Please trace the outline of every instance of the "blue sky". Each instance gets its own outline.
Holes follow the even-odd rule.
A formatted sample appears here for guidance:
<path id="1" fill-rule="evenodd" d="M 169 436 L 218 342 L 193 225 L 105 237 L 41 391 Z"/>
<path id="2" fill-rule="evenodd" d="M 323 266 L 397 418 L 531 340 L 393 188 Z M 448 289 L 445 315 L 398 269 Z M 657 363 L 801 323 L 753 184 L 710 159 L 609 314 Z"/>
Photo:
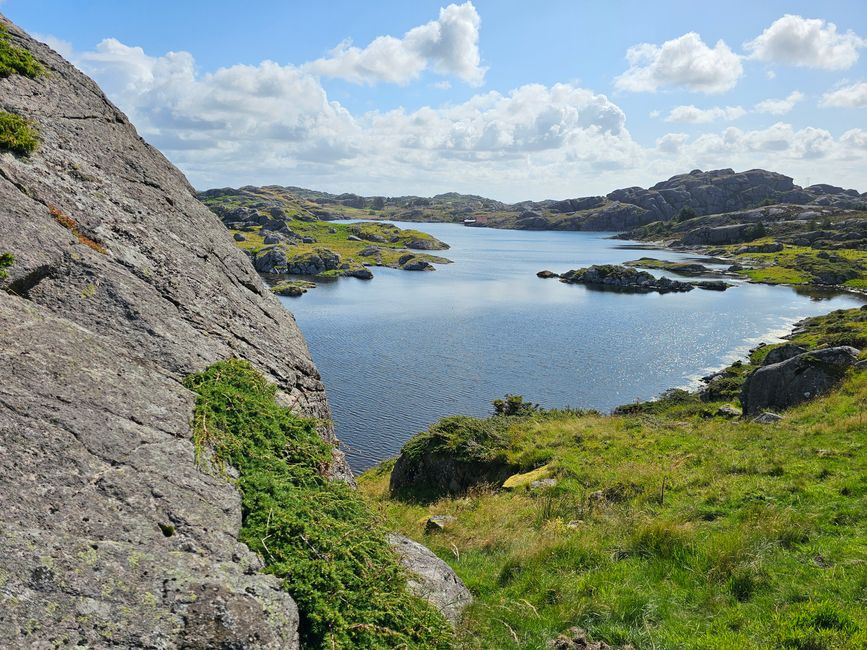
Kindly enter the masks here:
<path id="1" fill-rule="evenodd" d="M 792 175 L 800 184 L 826 182 L 867 189 L 867 2 L 834 2 L 528 2 L 479 0 L 452 5 L 440 2 L 211 2 L 4 0 L 0 12 L 49 43 L 96 79 L 148 139 L 184 170 L 197 187 L 275 183 L 372 194 L 426 194 L 454 190 L 509 200 L 571 197 L 606 192 L 616 187 L 648 184 L 691 169 L 764 167 Z"/>

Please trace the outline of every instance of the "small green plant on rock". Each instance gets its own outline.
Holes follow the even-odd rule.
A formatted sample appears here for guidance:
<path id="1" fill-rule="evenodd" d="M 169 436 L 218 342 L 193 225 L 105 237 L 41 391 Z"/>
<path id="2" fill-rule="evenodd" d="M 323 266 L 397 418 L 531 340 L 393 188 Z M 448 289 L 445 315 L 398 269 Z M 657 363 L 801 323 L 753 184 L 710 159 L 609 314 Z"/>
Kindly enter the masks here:
<path id="1" fill-rule="evenodd" d="M 14 74 L 19 74 L 31 78 L 35 78 L 46 74 L 45 68 L 25 49 L 12 45 L 9 41 L 9 35 L 6 27 L 0 24 L 0 77 L 5 77 Z"/>
<path id="2" fill-rule="evenodd" d="M 6 252 L 4 253 L 0 253 L 0 280 L 8 279 L 8 273 L 7 269 L 14 263 L 14 256 L 10 253 Z"/>
<path id="3" fill-rule="evenodd" d="M 0 112 L 0 150 L 7 150 L 17 154 L 24 155 L 32 153 L 39 145 L 39 137 L 35 127 L 29 120 L 13 113 Z"/>

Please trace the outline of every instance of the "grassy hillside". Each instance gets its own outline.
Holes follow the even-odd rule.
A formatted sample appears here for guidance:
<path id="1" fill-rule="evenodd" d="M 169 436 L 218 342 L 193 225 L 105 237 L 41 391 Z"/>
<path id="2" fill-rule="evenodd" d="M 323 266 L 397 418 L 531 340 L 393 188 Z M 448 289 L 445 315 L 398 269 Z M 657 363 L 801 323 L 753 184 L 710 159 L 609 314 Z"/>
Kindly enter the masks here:
<path id="1" fill-rule="evenodd" d="M 852 371 L 835 393 L 787 411 L 781 423 L 764 425 L 714 415 L 725 401 L 704 401 L 694 394 L 673 393 L 657 404 L 632 405 L 620 415 L 550 411 L 504 419 L 501 415 L 467 431 L 496 429 L 497 435 L 447 443 L 456 450 L 491 443 L 487 454 L 511 462 L 518 472 L 537 470 L 532 478 L 554 477 L 556 485 L 534 488 L 519 479 L 513 489 L 475 489 L 465 496 L 435 500 L 393 499 L 387 491 L 391 461 L 362 475 L 359 488 L 392 527 L 429 545 L 456 570 L 477 597 L 459 634 L 462 648 L 540 648 L 573 625 L 587 629 L 589 638 L 637 648 L 864 648 L 867 639 L 867 372 Z M 867 334 L 867 310 L 851 310 L 808 321 L 795 342 L 816 347 Z M 437 513 L 456 517 L 440 532 L 426 533 L 426 518 Z M 745 373 L 734 365 L 731 379 L 737 386 Z M 759 363 L 770 347 L 759 349 L 752 361 Z"/>

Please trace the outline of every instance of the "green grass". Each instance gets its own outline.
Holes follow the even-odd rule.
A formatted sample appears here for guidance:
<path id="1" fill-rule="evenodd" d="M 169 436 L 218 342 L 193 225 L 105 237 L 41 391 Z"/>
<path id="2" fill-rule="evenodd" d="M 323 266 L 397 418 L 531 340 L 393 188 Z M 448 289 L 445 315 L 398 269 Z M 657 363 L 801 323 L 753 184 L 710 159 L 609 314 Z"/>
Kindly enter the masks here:
<path id="1" fill-rule="evenodd" d="M 9 37 L 8 32 L 5 26 L 0 25 L 0 77 L 5 77 L 15 74 L 19 74 L 31 78 L 35 78 L 46 74 L 44 67 L 27 51 L 13 45 L 9 41 Z"/>
<path id="2" fill-rule="evenodd" d="M 867 642 L 867 440 L 867 372 L 851 372 L 836 392 L 788 411 L 781 423 L 765 427 L 744 420 L 707 417 L 718 405 L 675 394 L 657 408 L 610 416 L 588 413 L 546 412 L 516 419 L 505 440 L 496 440 L 496 454 L 526 467 L 546 465 L 557 482 L 555 488 L 482 491 L 428 503 L 393 500 L 388 493 L 389 462 L 362 475 L 359 487 L 392 527 L 427 544 L 453 567 L 477 597 L 458 634 L 461 648 L 545 648 L 547 641 L 574 625 L 587 629 L 591 638 L 643 648 L 863 648 Z M 866 310 L 848 310 L 811 320 L 794 341 L 806 345 L 827 345 L 836 336 L 860 336 L 867 326 Z M 424 522 L 430 514 L 451 514 L 457 520 L 435 535 L 425 535 Z M 762 361 L 769 345 L 741 367 Z"/>
<path id="3" fill-rule="evenodd" d="M 6 252 L 4 253 L 0 253 L 0 280 L 8 279 L 8 268 L 10 268 L 14 262 L 14 256 L 10 253 Z"/>
<path id="4" fill-rule="evenodd" d="M 285 280 L 277 283 L 270 287 L 271 292 L 278 295 L 291 296 L 297 297 L 304 293 L 308 290 L 316 287 L 316 283 L 299 280 Z"/>
<path id="5" fill-rule="evenodd" d="M 0 150 L 7 150 L 17 154 L 24 155 L 32 153 L 39 146 L 39 137 L 35 126 L 28 120 L 16 114 L 5 112 L 0 112 Z"/>
<path id="6" fill-rule="evenodd" d="M 785 245 L 782 251 L 775 253 L 747 253 L 736 256 L 741 260 L 758 262 L 762 267 L 740 271 L 754 282 L 762 282 L 772 284 L 821 284 L 820 278 L 823 273 L 832 273 L 850 277 L 843 284 L 855 288 L 867 286 L 867 251 L 856 249 L 842 249 L 829 251 L 799 246 Z M 753 243 L 761 244 L 773 242 L 773 238 L 766 238 Z M 733 252 L 740 246 L 729 246 L 729 251 Z"/>
<path id="7" fill-rule="evenodd" d="M 405 255 L 412 254 L 415 258 L 438 264 L 451 262 L 446 258 L 417 250 L 406 250 L 406 245 L 415 240 L 425 240 L 436 241 L 431 235 L 416 230 L 402 229 L 389 224 L 375 223 L 342 224 L 320 221 L 304 221 L 296 219 L 288 219 L 286 223 L 290 230 L 302 237 L 309 237 L 315 239 L 315 243 L 299 243 L 291 246 L 279 244 L 286 251 L 289 261 L 299 260 L 316 253 L 317 249 L 327 249 L 339 255 L 342 261 L 348 263 L 350 269 L 358 269 L 365 265 L 400 268 L 399 259 Z M 244 250 L 255 253 L 269 246 L 263 243 L 268 232 L 256 227 L 253 231 L 229 231 L 233 233 L 240 232 L 247 240 L 234 243 Z M 349 236 L 358 236 L 358 233 L 379 236 L 386 240 L 383 242 L 350 240 Z M 374 255 L 364 256 L 360 255 L 361 251 L 373 245 L 381 250 Z"/>
<path id="8" fill-rule="evenodd" d="M 330 482 L 321 475 L 331 459 L 331 447 L 318 436 L 315 421 L 299 418 L 275 402 L 275 388 L 243 360 L 221 361 L 186 379 L 184 384 L 197 394 L 194 422 L 194 438 L 200 462 L 217 468 L 234 467 L 238 472 L 237 486 L 241 493 L 243 518 L 240 539 L 263 558 L 266 572 L 276 575 L 298 604 L 301 617 L 300 632 L 303 645 L 309 648 L 450 648 L 453 634 L 444 619 L 428 605 L 407 592 L 405 577 L 385 538 L 384 529 L 357 492 L 341 482 Z"/>

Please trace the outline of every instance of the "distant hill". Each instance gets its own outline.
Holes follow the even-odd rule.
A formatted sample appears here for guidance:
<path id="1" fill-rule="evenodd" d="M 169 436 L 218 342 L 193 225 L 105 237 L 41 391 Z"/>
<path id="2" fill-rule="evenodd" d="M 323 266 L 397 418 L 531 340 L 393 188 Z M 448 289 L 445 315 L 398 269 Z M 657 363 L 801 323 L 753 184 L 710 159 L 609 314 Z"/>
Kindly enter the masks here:
<path id="1" fill-rule="evenodd" d="M 706 171 L 697 170 L 674 176 L 649 188 L 631 187 L 614 190 L 606 195 L 510 204 L 479 196 L 451 192 L 434 196 L 367 197 L 354 194 L 334 194 L 301 188 L 273 186 L 212 189 L 199 194 L 225 220 L 232 217 L 231 210 L 260 201 L 259 208 L 278 207 L 295 213 L 301 218 L 330 220 L 344 218 L 387 219 L 422 222 L 463 222 L 470 219 L 480 226 L 534 230 L 574 230 L 623 231 L 684 216 L 700 216 L 746 210 L 776 204 L 811 205 L 844 209 L 864 209 L 867 204 L 867 193 L 825 184 L 800 187 L 789 176 L 760 169 L 736 172 L 731 169 Z"/>

